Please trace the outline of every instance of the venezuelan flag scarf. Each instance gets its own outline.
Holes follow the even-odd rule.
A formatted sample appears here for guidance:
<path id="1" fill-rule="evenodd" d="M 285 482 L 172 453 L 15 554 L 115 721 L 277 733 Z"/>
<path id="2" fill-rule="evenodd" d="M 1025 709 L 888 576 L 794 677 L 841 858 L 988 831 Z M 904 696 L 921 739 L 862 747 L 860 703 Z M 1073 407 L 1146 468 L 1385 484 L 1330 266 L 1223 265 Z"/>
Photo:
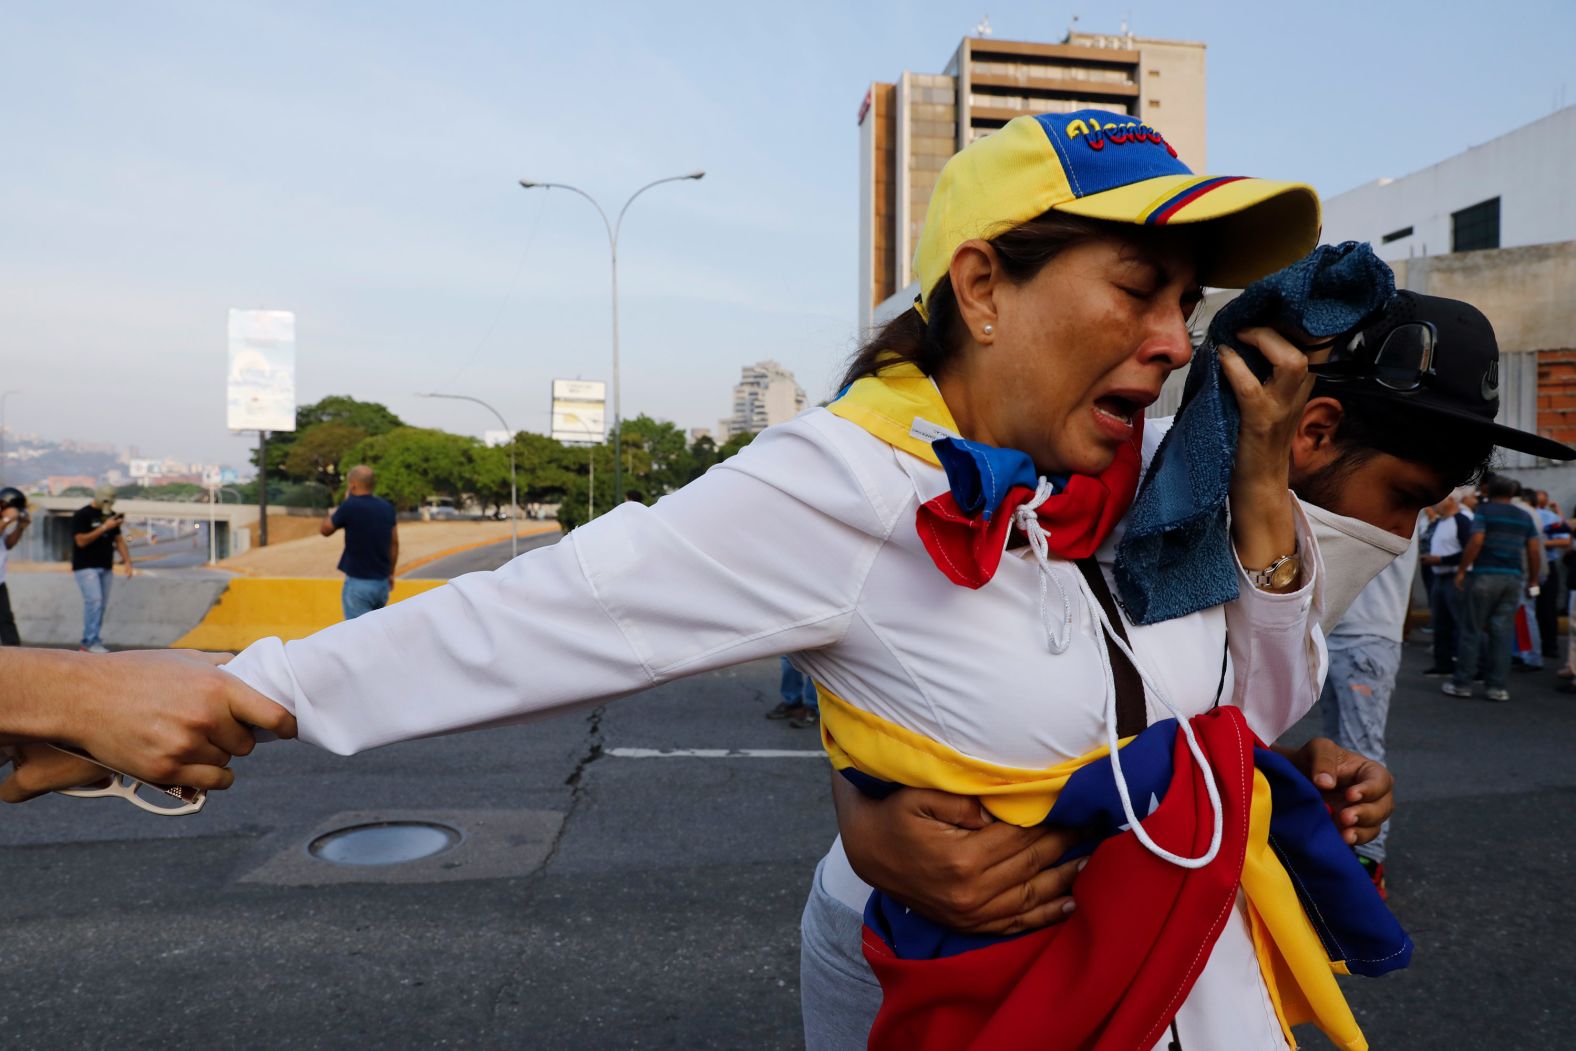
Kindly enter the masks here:
<path id="1" fill-rule="evenodd" d="M 899 449 L 946 470 L 952 490 L 920 506 L 916 524 L 920 538 L 936 564 L 954 583 L 978 589 L 993 577 L 1005 549 L 1016 509 L 1035 497 L 1039 473 L 1026 453 L 963 440 L 934 382 L 911 363 L 885 367 L 879 375 L 859 379 L 828 407 L 829 411 L 859 425 Z M 1132 505 L 1141 468 L 1142 417 L 1136 419 L 1133 438 L 1121 446 L 1112 464 L 1098 476 L 1054 477 L 1055 494 L 1035 509 L 1049 542 L 1049 555 L 1073 561 L 1092 555 Z"/>

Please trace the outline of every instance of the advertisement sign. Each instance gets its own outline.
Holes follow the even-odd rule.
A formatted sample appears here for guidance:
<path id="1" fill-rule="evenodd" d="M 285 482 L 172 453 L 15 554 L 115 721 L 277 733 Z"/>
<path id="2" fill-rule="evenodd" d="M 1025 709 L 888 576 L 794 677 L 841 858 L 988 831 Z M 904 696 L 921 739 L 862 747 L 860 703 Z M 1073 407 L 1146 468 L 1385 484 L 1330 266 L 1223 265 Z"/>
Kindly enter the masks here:
<path id="1" fill-rule="evenodd" d="M 552 384 L 552 422 L 551 437 L 560 442 L 582 444 L 601 444 L 605 439 L 606 384 L 600 381 L 568 380 L 554 380 Z"/>
<path id="2" fill-rule="evenodd" d="M 232 431 L 295 431 L 295 315 L 288 311 L 231 309 L 228 318 L 228 366 L 227 425 Z"/>

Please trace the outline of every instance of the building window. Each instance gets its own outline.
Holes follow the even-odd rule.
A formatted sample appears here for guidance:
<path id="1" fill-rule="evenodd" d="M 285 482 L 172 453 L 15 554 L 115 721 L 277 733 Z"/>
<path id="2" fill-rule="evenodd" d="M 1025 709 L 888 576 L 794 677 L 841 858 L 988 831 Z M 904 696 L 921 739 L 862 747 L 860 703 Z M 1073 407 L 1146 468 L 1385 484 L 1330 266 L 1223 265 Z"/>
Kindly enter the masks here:
<path id="1" fill-rule="evenodd" d="M 1161 100 L 1155 98 L 1147 99 L 1148 106 L 1152 108 L 1159 108 L 1161 105 Z"/>
<path id="2" fill-rule="evenodd" d="M 1452 213 L 1452 251 L 1459 252 L 1500 248 L 1500 199 L 1497 197 Z"/>
<path id="3" fill-rule="evenodd" d="M 1414 229 L 1411 225 L 1383 235 L 1381 242 L 1387 244 L 1406 237 L 1412 236 Z"/>

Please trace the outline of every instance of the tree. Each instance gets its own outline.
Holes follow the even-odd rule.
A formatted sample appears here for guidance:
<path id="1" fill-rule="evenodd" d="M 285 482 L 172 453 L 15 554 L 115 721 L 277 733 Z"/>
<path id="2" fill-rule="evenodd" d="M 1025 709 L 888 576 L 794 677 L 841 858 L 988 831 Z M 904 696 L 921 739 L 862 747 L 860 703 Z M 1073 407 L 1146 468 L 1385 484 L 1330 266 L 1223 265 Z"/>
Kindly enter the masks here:
<path id="1" fill-rule="evenodd" d="M 364 463 L 373 468 L 376 476 L 376 491 L 402 510 L 417 510 L 430 495 L 447 495 L 459 501 L 468 487 L 477 440 L 434 429 L 399 427 L 382 434 L 368 437 L 349 449 L 339 463 L 341 476 L 356 464 Z"/>
<path id="2" fill-rule="evenodd" d="M 699 477 L 718 461 L 718 448 L 715 441 L 708 433 L 695 440 L 689 449 L 690 459 L 689 473 L 685 479 L 686 483 Z"/>
<path id="3" fill-rule="evenodd" d="M 336 491 L 342 483 L 338 465 L 347 451 L 369 436 L 365 430 L 343 422 L 331 421 L 314 425 L 298 433 L 294 441 L 288 446 L 281 468 L 282 474 L 291 480 L 316 482 Z"/>
<path id="4" fill-rule="evenodd" d="M 360 401 L 348 395 L 330 395 L 296 409 L 296 431 L 271 433 L 268 442 L 268 469 L 271 476 L 280 471 L 292 447 L 307 431 L 320 424 L 339 423 L 358 428 L 369 436 L 378 436 L 405 425 L 400 418 L 381 403 Z M 249 457 L 253 465 L 258 466 L 256 448 Z"/>
<path id="5" fill-rule="evenodd" d="M 654 499 L 680 488 L 689 481 L 692 474 L 692 457 L 682 431 L 672 423 L 655 420 L 643 414 L 623 424 L 622 441 L 626 451 L 632 446 L 644 452 L 649 463 L 647 470 L 630 488 L 639 489 L 647 499 Z"/>
<path id="6" fill-rule="evenodd" d="M 510 496 L 509 448 L 505 446 L 490 447 L 479 446 L 471 450 L 471 460 L 467 488 L 483 506 L 484 512 L 488 503 L 500 510 L 505 506 Z M 519 472 L 516 465 L 516 478 Z"/>
<path id="7" fill-rule="evenodd" d="M 754 432 L 740 432 L 731 436 L 717 451 L 717 462 L 721 462 L 731 457 L 750 443 L 756 435 Z"/>

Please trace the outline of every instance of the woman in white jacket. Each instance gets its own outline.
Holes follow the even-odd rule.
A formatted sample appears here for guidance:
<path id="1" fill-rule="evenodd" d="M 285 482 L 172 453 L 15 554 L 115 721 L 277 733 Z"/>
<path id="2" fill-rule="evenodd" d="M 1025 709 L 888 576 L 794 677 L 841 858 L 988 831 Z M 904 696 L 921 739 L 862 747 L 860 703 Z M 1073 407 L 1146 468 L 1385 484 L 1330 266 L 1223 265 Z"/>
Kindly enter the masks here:
<path id="1" fill-rule="evenodd" d="M 676 678 L 785 653 L 844 705 L 965 757 L 1018 767 L 1048 767 L 1103 744 L 1111 727 L 1104 615 L 1077 561 L 1107 569 L 1123 515 L 1159 434 L 1141 415 L 1191 353 L 1187 323 L 1204 283 L 1240 286 L 1305 254 L 1318 237 L 1318 200 L 1306 186 L 1192 176 L 1155 129 L 1119 115 L 1088 112 L 1019 119 L 956 155 L 936 186 L 916 260 L 926 317 L 921 356 L 871 357 L 864 375 L 878 382 L 764 433 L 739 455 L 652 507 L 628 503 L 549 548 L 299 641 L 261 640 L 230 662 L 231 691 L 256 692 L 292 711 L 302 739 L 339 753 L 599 704 Z M 1236 601 L 1157 624 L 1126 627 L 1151 720 L 1236 703 L 1260 737 L 1271 741 L 1314 703 L 1325 657 L 1318 622 L 1318 548 L 1287 487 L 1288 441 L 1309 386 L 1304 355 L 1273 331 L 1242 333 L 1274 367 L 1262 385 L 1235 354 L 1223 360 L 1243 416 L 1231 491 L 1231 525 L 1241 584 Z M 950 494 L 930 443 L 958 437 L 1019 455 L 1035 475 L 1033 500 L 1011 513 L 1016 538 L 977 586 L 960 587 L 945 550 L 922 535 L 921 509 Z M 1255 959 L 1245 917 L 1229 923 L 1175 1019 L 1185 1047 L 1281 1048 L 1286 1041 Z M 817 888 L 855 910 L 868 894 L 835 843 L 817 874 Z M 850 1036 L 837 1025 L 819 1028 L 807 1003 L 807 1042 L 837 1047 Z"/>

